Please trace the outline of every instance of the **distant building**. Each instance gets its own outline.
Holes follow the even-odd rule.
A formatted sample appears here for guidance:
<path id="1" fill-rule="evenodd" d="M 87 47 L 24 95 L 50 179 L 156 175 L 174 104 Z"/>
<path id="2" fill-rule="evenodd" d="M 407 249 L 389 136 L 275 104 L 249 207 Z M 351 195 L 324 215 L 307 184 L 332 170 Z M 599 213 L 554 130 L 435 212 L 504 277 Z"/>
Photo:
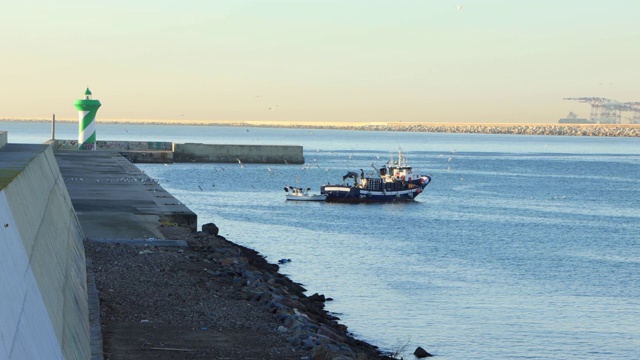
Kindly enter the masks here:
<path id="1" fill-rule="evenodd" d="M 595 124 L 595 122 L 591 120 L 584 118 L 578 118 L 577 114 L 571 112 L 566 116 L 568 117 L 559 119 L 559 123 L 562 124 Z"/>

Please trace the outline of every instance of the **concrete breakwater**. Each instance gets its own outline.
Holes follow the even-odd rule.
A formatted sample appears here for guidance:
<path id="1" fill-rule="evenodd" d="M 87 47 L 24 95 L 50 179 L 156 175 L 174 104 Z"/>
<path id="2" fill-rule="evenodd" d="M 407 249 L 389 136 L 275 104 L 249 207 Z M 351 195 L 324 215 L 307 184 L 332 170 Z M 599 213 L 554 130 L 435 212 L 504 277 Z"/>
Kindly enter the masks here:
<path id="1" fill-rule="evenodd" d="M 191 162 L 238 163 L 236 162 L 249 163 L 278 164 L 304 164 L 303 150 L 303 146 L 287 145 L 236 145 L 214 144 L 204 144 L 188 143 L 186 144 L 174 144 L 173 155 L 174 162 Z"/>
<path id="2" fill-rule="evenodd" d="M 290 359 L 317 358 L 349 359 L 353 358 L 388 359 L 376 347 L 353 338 L 338 321 L 324 310 L 324 296 L 315 294 L 307 297 L 303 288 L 278 272 L 278 266 L 267 263 L 261 255 L 217 236 L 217 229 L 197 233 L 187 249 L 159 250 L 169 242 L 184 243 L 183 230 L 193 234 L 197 220 L 196 215 L 118 153 L 105 151 L 54 151 L 52 144 L 6 144 L 6 133 L 0 132 L 0 224 L 0 333 L 0 359 L 103 359 L 103 351 L 111 357 L 116 350 L 127 355 L 136 350 L 142 360 L 160 357 L 175 359 L 205 354 L 196 358 L 214 358 L 221 348 L 232 355 L 242 352 L 250 356 L 230 356 L 225 358 Z M 131 278 L 113 280 L 128 290 L 113 298 L 115 283 L 105 288 L 91 278 L 103 268 L 92 267 L 84 247 L 91 243 L 117 244 L 112 247 L 141 246 L 132 253 L 141 256 L 158 253 L 174 255 L 176 267 L 152 261 L 147 267 L 129 272 Z M 132 316 L 130 326 L 119 327 L 102 319 L 100 314 L 113 314 L 109 321 L 122 318 L 122 304 L 130 300 L 141 304 Z M 149 319 L 151 311 L 156 311 L 169 319 L 185 310 L 189 329 L 179 326 L 172 327 L 158 318 Z M 110 280 L 127 259 L 106 257 L 111 269 L 101 274 Z M 140 292 L 143 287 L 151 294 L 158 294 L 158 286 L 168 291 L 167 295 L 150 300 Z M 192 286 L 182 287 L 191 273 L 199 274 Z M 194 329 L 204 319 L 230 319 L 224 323 L 207 322 Z M 145 283 L 152 275 L 160 278 L 160 285 Z M 274 345 L 269 339 L 287 340 L 287 346 Z M 216 298 L 224 298 L 221 306 L 207 306 Z M 90 260 L 103 260 L 104 252 L 94 253 Z M 239 327 L 236 322 L 238 317 L 247 318 L 247 323 Z M 237 312 L 229 313 L 228 304 L 237 305 Z M 168 358 L 167 351 L 185 352 Z M 101 327 L 106 329 L 103 350 Z M 136 342 L 132 349 L 126 346 L 128 340 Z M 134 326 L 143 333 L 128 332 Z M 200 311 L 192 311 L 193 306 L 203 306 Z M 168 341 L 178 346 L 160 346 Z M 263 316 L 260 324 L 254 315 Z"/>
<path id="3" fill-rule="evenodd" d="M 96 151 L 107 151 L 120 153 L 133 163 L 178 163 L 182 162 L 197 163 L 235 163 L 239 162 L 246 163 L 275 164 L 304 164 L 303 147 L 298 145 L 258 145 L 224 144 L 180 143 L 145 141 L 97 141 Z M 74 150 L 78 148 L 77 140 L 55 140 L 55 150 Z"/>
<path id="4" fill-rule="evenodd" d="M 7 133 L 0 131 L 0 285 L 0 359 L 102 359 L 99 333 L 100 325 L 90 321 L 96 318 L 95 309 L 91 309 L 83 239 L 87 236 L 97 239 L 118 237 L 127 238 L 163 237 L 157 228 L 164 222 L 195 230 L 197 216 L 117 153 L 90 151 L 68 151 L 64 154 L 55 153 L 52 144 L 12 144 L 7 142 Z"/>
<path id="5" fill-rule="evenodd" d="M 166 222 L 177 224 L 195 231 L 197 223 L 197 215 L 170 194 L 151 178 L 116 152 L 90 151 L 72 151 L 60 150 L 54 155 L 63 178 L 71 201 L 86 237 L 92 240 L 110 238 L 162 238 L 162 234 L 157 230 L 160 224 Z"/>

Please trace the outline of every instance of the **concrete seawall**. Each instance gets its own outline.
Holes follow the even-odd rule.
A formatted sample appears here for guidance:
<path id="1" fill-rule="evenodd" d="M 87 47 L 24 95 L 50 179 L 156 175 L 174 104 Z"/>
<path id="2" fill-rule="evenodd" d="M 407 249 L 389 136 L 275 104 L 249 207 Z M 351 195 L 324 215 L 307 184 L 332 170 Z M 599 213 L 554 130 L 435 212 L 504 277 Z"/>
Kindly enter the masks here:
<path id="1" fill-rule="evenodd" d="M 303 146 L 285 145 L 236 145 L 214 144 L 188 143 L 186 144 L 174 144 L 173 155 L 174 162 L 192 162 L 237 163 L 239 160 L 244 163 L 254 163 L 277 164 L 289 163 L 290 164 L 304 164 L 303 150 Z"/>
<path id="2" fill-rule="evenodd" d="M 83 240 L 131 240 L 164 239 L 160 227 L 165 226 L 182 226 L 194 230 L 197 223 L 196 215 L 118 153 L 105 151 L 54 151 L 52 144 L 11 144 L 6 142 L 6 132 L 0 132 L 0 359 L 102 359 L 102 352 L 97 295 L 89 299 L 87 269 Z"/>
<path id="3" fill-rule="evenodd" d="M 50 145 L 5 144 L 0 150 L 0 332 L 0 359 L 87 359 L 91 358 L 85 255 L 82 241 L 83 235 Z"/>
<path id="4" fill-rule="evenodd" d="M 188 143 L 184 144 L 167 142 L 121 141 L 97 141 L 96 148 L 100 151 L 116 152 L 121 154 L 132 163 L 171 163 L 175 162 L 204 163 L 235 163 L 239 160 L 244 163 L 281 164 L 304 164 L 303 147 L 296 145 L 257 145 Z M 55 140 L 55 150 L 77 150 L 77 140 Z"/>

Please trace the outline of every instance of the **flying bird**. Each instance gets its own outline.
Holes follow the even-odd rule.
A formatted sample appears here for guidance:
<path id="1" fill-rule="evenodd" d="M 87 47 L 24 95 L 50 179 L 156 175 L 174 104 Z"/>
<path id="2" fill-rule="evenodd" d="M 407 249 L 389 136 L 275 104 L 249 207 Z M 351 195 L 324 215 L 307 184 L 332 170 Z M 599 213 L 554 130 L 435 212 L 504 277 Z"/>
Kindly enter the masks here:
<path id="1" fill-rule="evenodd" d="M 460 11 L 461 11 L 463 6 L 461 5 L 456 5 L 457 10 Z"/>

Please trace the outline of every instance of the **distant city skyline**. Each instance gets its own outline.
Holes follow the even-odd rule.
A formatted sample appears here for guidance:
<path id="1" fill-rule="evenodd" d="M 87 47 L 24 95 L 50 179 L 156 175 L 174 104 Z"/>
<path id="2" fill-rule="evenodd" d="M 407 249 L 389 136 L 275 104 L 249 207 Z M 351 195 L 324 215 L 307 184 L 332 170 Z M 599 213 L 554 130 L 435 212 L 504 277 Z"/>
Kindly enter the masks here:
<path id="1" fill-rule="evenodd" d="M 602 97 L 624 102 L 640 102 L 640 73 L 635 69 L 640 61 L 640 25 L 635 18 L 640 11 L 640 2 L 628 0 L 597 1 L 429 0 L 256 0 L 168 2 L 136 1 L 85 2 L 70 0 L 57 2 L 37 1 L 7 3 L 0 15 L 0 42 L 3 46 L 0 95 L 0 118 L 76 118 L 73 102 L 89 87 L 102 104 L 96 119 L 151 119 L 243 121 L 483 122 L 488 123 L 511 122 L 556 123 L 571 111 L 581 118 L 589 118 L 590 105 L 563 98 Z"/>

